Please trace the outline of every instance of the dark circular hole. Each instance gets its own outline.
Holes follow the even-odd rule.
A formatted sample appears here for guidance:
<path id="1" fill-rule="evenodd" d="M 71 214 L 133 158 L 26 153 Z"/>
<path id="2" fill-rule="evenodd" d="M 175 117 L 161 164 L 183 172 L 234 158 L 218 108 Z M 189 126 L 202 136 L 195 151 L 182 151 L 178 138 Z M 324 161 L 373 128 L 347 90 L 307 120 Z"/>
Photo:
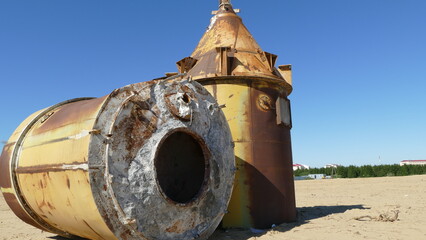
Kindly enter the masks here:
<path id="1" fill-rule="evenodd" d="M 164 194 L 172 200 L 178 203 L 186 203 L 195 198 L 202 188 L 206 174 L 206 159 L 200 142 L 191 135 L 182 131 L 177 131 L 166 137 L 160 145 L 155 161 L 155 165 L 158 182 Z"/>

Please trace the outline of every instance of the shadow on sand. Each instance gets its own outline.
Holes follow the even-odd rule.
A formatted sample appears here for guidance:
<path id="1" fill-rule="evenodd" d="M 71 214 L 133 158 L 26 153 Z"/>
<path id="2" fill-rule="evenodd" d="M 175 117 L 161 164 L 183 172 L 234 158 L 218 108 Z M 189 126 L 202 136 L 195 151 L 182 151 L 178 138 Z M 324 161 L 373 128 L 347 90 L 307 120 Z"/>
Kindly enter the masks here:
<path id="1" fill-rule="evenodd" d="M 50 239 L 57 240 L 70 240 L 70 238 L 67 238 L 59 236 L 55 236 L 51 237 L 47 237 Z M 76 237 L 75 237 L 71 239 L 75 240 L 88 240 L 88 239 Z"/>
<path id="2" fill-rule="evenodd" d="M 302 225 L 307 223 L 311 220 L 328 216 L 329 215 L 339 213 L 343 213 L 346 211 L 354 209 L 369 209 L 361 205 L 340 205 L 336 206 L 325 206 L 303 207 L 297 209 L 298 213 L 297 221 L 295 222 L 282 224 L 273 228 L 274 231 L 285 232 Z M 252 237 L 259 237 L 267 234 L 268 229 L 263 231 L 264 230 L 260 230 L 232 229 L 217 229 L 213 235 L 208 239 L 213 240 L 230 240 L 228 239 L 237 240 L 246 240 Z M 68 238 L 58 236 L 50 237 L 50 239 L 57 240 L 68 240 Z M 80 238 L 72 238 L 75 240 L 84 240 L 86 239 Z"/>
<path id="3" fill-rule="evenodd" d="M 230 229 L 226 230 L 222 229 L 218 229 L 209 240 L 223 240 L 227 239 L 238 240 L 244 240 L 248 239 L 252 237 L 260 237 L 266 234 L 270 230 L 281 232 L 285 232 L 289 231 L 294 228 L 302 225 L 307 223 L 311 220 L 319 218 L 325 217 L 332 214 L 343 213 L 349 210 L 356 209 L 370 209 L 360 205 L 340 205 L 336 206 L 322 206 L 306 207 L 298 208 L 297 221 L 290 223 L 285 223 L 275 227 L 273 229 L 259 230 L 254 229 L 250 230 L 240 229 Z"/>

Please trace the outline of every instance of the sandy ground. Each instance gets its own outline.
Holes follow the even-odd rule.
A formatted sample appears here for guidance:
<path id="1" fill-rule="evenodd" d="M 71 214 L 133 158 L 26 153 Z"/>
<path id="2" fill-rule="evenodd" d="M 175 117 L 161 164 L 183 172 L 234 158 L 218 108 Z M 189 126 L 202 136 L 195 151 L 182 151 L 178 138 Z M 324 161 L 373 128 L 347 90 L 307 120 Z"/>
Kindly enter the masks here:
<path id="1" fill-rule="evenodd" d="M 263 233 L 252 233 L 251 231 L 234 229 L 230 230 L 217 230 L 210 239 L 217 240 L 244 240 L 248 239 L 265 240 L 288 239 L 396 239 L 426 239 L 426 175 L 420 176 L 352 179 L 314 180 L 296 181 L 296 196 L 299 215 L 297 223 L 283 224 Z M 18 219 L 8 208 L 2 197 L 0 197 L 0 240 L 19 239 L 39 240 L 64 239 L 54 235 L 46 233 L 27 225 Z M 399 212 L 397 220 L 392 222 L 395 217 L 395 211 Z"/>

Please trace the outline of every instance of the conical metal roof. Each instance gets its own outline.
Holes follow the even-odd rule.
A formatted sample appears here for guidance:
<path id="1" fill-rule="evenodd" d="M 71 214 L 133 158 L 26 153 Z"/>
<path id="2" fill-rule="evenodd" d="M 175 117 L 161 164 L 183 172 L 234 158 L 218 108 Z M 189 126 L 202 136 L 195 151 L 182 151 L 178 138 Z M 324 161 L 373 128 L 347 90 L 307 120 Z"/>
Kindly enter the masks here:
<path id="1" fill-rule="evenodd" d="M 291 79 L 285 81 L 282 73 L 274 66 L 277 56 L 263 51 L 244 24 L 233 8 L 229 0 L 221 0 L 218 11 L 215 11 L 207 30 L 197 46 L 191 56 L 183 59 L 177 63 L 179 69 L 181 73 L 185 72 L 195 80 L 200 80 L 204 78 L 220 78 L 232 76 L 250 78 L 265 78 L 274 81 L 281 81 L 287 90 L 288 95 L 292 90 L 291 83 Z M 290 70 L 289 64 L 285 69 Z"/>

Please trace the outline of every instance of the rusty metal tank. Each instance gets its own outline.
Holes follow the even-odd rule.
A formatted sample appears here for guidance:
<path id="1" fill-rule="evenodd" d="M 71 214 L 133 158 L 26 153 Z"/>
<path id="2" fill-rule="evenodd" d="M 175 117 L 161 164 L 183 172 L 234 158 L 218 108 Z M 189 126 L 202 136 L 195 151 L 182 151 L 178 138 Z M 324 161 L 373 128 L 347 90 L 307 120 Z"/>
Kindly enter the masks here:
<path id="1" fill-rule="evenodd" d="M 8 204 L 17 216 L 27 223 L 44 230 L 66 237 L 77 236 L 90 239 L 206 239 L 216 228 L 226 211 L 231 192 L 235 169 L 231 134 L 225 118 L 216 101 L 199 83 L 188 80 L 176 81 L 159 80 L 129 85 L 116 90 L 104 97 L 91 99 L 83 98 L 70 100 L 39 111 L 30 116 L 18 127 L 4 147 L 0 160 L 0 187 Z"/>
<path id="2" fill-rule="evenodd" d="M 235 153 L 237 169 L 234 189 L 229 208 L 229 213 L 224 216 L 223 227 L 264 228 L 269 228 L 274 224 L 296 221 L 296 214 L 290 129 L 292 127 L 289 96 L 292 91 L 291 65 L 283 65 L 275 68 L 276 55 L 263 51 L 243 23 L 241 18 L 237 15 L 229 0 L 220 0 L 219 10 L 215 11 L 207 30 L 192 55 L 177 62 L 177 66 L 180 73 L 185 73 L 193 79 L 201 83 L 217 100 L 220 105 L 226 106 L 223 110 L 230 126 L 235 146 Z"/>

